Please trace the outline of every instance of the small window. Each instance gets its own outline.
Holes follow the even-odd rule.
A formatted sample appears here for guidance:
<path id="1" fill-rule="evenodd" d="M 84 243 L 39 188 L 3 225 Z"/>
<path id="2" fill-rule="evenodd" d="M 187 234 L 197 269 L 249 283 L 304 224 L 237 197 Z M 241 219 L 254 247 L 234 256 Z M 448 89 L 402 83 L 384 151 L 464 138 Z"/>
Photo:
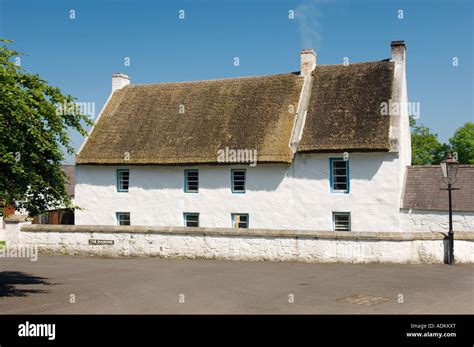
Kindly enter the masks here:
<path id="1" fill-rule="evenodd" d="M 184 213 L 184 218 L 185 226 L 188 227 L 199 227 L 199 213 Z"/>
<path id="2" fill-rule="evenodd" d="M 184 171 L 185 175 L 185 192 L 190 193 L 197 193 L 199 189 L 199 174 L 198 170 L 186 170 Z"/>
<path id="3" fill-rule="evenodd" d="M 233 214 L 231 215 L 232 219 L 232 222 L 233 228 L 248 228 L 249 226 L 249 218 L 248 214 Z"/>
<path id="4" fill-rule="evenodd" d="M 120 192 L 128 192 L 129 190 L 129 181 L 130 177 L 129 170 L 117 170 L 117 191 Z"/>
<path id="5" fill-rule="evenodd" d="M 334 212 L 333 215 L 333 227 L 335 231 L 351 231 L 351 220 L 350 213 L 344 212 Z"/>
<path id="6" fill-rule="evenodd" d="M 349 161 L 341 158 L 330 158 L 330 177 L 331 191 L 338 193 L 349 193 Z"/>
<path id="7" fill-rule="evenodd" d="M 130 213 L 128 212 L 118 212 L 116 213 L 117 223 L 119 225 L 131 225 L 130 218 Z"/>
<path id="8" fill-rule="evenodd" d="M 235 193 L 245 193 L 246 185 L 246 170 L 244 169 L 233 169 L 232 171 L 231 169 L 232 181 L 232 192 Z"/>

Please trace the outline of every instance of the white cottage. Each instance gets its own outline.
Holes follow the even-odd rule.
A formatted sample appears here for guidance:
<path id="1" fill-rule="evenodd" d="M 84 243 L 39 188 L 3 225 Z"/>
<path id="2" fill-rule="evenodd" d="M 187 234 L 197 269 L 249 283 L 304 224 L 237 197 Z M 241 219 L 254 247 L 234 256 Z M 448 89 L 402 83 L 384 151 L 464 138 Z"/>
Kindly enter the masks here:
<path id="1" fill-rule="evenodd" d="M 410 131 L 407 110 L 407 94 L 405 72 L 406 47 L 404 41 L 393 41 L 391 45 L 391 59 L 346 65 L 317 65 L 315 52 L 308 50 L 301 51 L 301 71 L 296 73 L 192 82 L 133 85 L 127 75 L 113 74 L 112 91 L 94 127 L 77 154 L 75 201 L 83 210 L 76 211 L 75 223 L 79 225 L 117 225 L 188 226 L 313 230 L 400 231 L 402 222 L 400 210 L 405 172 L 411 160 Z"/>

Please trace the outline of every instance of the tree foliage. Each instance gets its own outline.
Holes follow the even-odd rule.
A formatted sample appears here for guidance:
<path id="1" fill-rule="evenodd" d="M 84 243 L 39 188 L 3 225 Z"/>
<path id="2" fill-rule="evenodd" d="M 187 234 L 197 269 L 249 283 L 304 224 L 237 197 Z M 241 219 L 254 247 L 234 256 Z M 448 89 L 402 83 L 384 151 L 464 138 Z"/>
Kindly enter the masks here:
<path id="1" fill-rule="evenodd" d="M 439 156 L 441 148 L 441 144 L 439 142 L 436 134 L 431 132 L 429 128 L 421 124 L 417 125 L 414 119 L 412 117 L 410 120 L 410 124 L 412 127 L 411 141 L 412 149 L 412 165 L 439 164 Z"/>
<path id="2" fill-rule="evenodd" d="M 470 122 L 466 123 L 463 127 L 457 129 L 453 137 L 449 139 L 449 143 L 440 143 L 436 134 L 432 132 L 429 128 L 421 124 L 416 124 L 415 118 L 410 118 L 412 149 L 412 165 L 437 165 L 447 157 L 448 152 L 454 153 L 460 164 L 474 164 L 474 123 Z"/>
<path id="3" fill-rule="evenodd" d="M 457 153 L 458 161 L 463 164 L 474 164 L 474 122 L 466 122 L 463 127 L 457 129 L 453 137 L 449 139 L 452 150 Z"/>
<path id="4" fill-rule="evenodd" d="M 71 105 L 76 100 L 71 96 L 62 94 L 59 88 L 51 86 L 37 74 L 30 74 L 11 61 L 22 54 L 7 47 L 11 41 L 0 39 L 3 44 L 0 48 L 0 173 L 0 202 L 20 208 L 26 209 L 30 215 L 35 215 L 43 212 L 50 208 L 59 206 L 72 207 L 70 198 L 65 189 L 66 175 L 62 170 L 63 148 L 70 154 L 75 153 L 69 137 L 68 130 L 75 130 L 81 134 L 87 135 L 83 124 L 93 124 L 86 116 L 73 111 L 67 114 L 58 111 L 58 105 Z"/>

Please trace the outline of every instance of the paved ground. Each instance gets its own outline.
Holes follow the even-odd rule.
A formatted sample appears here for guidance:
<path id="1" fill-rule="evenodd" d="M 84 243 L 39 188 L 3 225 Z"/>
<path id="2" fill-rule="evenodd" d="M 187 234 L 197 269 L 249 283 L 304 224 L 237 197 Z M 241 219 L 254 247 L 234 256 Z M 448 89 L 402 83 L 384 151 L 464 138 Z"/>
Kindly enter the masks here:
<path id="1" fill-rule="evenodd" d="M 153 258 L 122 258 L 118 259 L 64 256 L 41 256 L 36 263 L 26 259 L 10 259 L 0 258 L 0 313 L 474 313 L 474 265 L 413 265 L 369 264 L 365 265 L 219 261 L 201 260 L 172 260 Z"/>

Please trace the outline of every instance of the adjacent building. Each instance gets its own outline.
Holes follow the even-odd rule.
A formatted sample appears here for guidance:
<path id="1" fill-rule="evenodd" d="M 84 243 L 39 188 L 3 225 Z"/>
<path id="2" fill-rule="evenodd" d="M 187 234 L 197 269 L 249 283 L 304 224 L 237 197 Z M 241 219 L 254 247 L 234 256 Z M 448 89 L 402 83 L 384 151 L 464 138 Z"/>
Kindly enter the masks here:
<path id="1" fill-rule="evenodd" d="M 447 232 L 449 228 L 448 205 L 448 195 L 446 184 L 441 182 L 442 175 L 439 166 L 412 166 L 408 167 L 402 202 L 401 211 L 402 229 L 407 232 L 418 231 L 438 232 L 441 231 Z M 453 222 L 453 230 L 458 231 L 474 231 L 474 165 L 460 165 L 457 174 L 457 180 L 453 187 L 458 190 L 453 191 L 452 198 Z"/>
<path id="2" fill-rule="evenodd" d="M 74 225 L 74 209 L 59 206 L 49 210 L 45 213 L 34 217 L 32 223 L 35 224 L 63 224 Z M 68 178 L 65 185 L 66 191 L 69 195 L 74 204 L 75 194 L 75 165 L 63 165 L 62 167 Z"/>

